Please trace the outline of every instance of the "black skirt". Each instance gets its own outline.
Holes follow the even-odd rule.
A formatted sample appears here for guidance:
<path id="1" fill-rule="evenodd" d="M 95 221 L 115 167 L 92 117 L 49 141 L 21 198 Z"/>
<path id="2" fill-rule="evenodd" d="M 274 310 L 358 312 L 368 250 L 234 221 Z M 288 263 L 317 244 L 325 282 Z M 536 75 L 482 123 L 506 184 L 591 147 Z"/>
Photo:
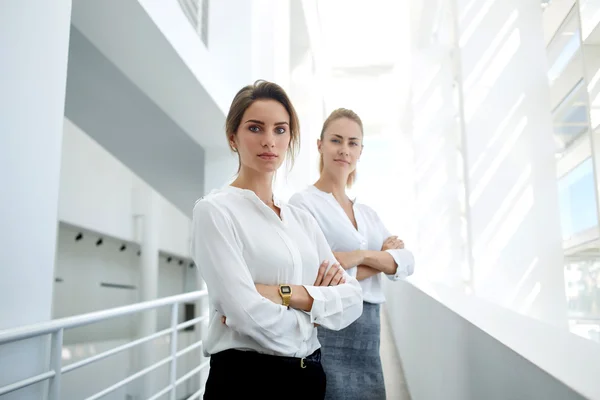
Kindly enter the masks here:
<path id="1" fill-rule="evenodd" d="M 206 383 L 204 396 L 204 400 L 242 398 L 267 400 L 296 399 L 324 400 L 326 384 L 326 379 L 321 363 L 321 353 L 319 349 L 306 358 L 283 357 L 261 354 L 253 351 L 228 350 L 211 355 L 209 375 Z"/>

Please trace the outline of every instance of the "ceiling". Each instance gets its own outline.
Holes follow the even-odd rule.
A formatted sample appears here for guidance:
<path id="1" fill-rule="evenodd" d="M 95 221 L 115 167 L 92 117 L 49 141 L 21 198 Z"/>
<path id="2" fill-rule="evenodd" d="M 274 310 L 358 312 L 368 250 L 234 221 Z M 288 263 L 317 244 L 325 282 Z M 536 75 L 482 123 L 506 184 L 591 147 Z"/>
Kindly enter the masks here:
<path id="1" fill-rule="evenodd" d="M 317 2 L 321 39 L 328 66 L 328 88 L 325 99 L 326 111 L 330 112 L 337 107 L 351 108 L 360 115 L 365 127 L 365 134 L 376 135 L 385 131 L 390 125 L 395 126 L 400 117 L 402 106 L 408 99 L 410 83 L 410 42 L 408 2 L 379 0 L 368 2 L 353 0 L 347 1 L 330 0 Z"/>

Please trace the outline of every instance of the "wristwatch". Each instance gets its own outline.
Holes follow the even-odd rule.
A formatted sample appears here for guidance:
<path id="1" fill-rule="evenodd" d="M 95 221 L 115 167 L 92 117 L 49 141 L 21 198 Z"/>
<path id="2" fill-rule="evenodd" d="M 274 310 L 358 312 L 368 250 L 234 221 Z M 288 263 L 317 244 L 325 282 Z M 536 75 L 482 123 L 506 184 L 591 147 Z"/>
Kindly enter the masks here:
<path id="1" fill-rule="evenodd" d="M 289 307 L 291 299 L 292 293 L 292 289 L 290 285 L 280 285 L 279 288 L 279 292 L 282 299 L 282 305 Z"/>

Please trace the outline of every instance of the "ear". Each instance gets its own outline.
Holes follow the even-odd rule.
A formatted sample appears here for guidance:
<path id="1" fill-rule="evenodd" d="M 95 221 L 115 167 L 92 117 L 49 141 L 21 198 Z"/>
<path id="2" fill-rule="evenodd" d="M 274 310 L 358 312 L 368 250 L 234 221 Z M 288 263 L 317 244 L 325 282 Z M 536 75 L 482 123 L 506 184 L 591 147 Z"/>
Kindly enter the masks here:
<path id="1" fill-rule="evenodd" d="M 236 147 L 235 134 L 230 134 L 228 140 L 229 138 L 229 144 L 232 149 L 235 149 Z"/>
<path id="2" fill-rule="evenodd" d="M 321 153 L 321 149 L 322 143 L 321 139 L 317 139 L 317 146 L 320 153 Z"/>

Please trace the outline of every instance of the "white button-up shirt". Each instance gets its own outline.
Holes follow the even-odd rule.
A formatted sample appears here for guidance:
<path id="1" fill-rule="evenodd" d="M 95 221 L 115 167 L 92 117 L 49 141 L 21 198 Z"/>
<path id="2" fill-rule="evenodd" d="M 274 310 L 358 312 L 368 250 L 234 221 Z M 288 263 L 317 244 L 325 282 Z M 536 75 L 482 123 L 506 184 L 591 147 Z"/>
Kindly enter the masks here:
<path id="1" fill-rule="evenodd" d="M 367 250 L 380 251 L 385 240 L 391 235 L 374 210 L 363 204 L 353 201 L 353 209 L 358 229 L 355 228 L 343 209 L 331 193 L 326 193 L 312 185 L 304 190 L 293 195 L 289 201 L 293 205 L 307 210 L 314 216 L 326 237 L 331 249 L 336 252 L 347 252 L 357 250 Z M 414 255 L 407 249 L 394 249 L 386 250 L 394 259 L 397 265 L 396 273 L 392 275 L 385 275 L 392 280 L 402 279 L 412 274 L 414 270 Z M 384 303 L 385 299 L 382 286 L 382 272 L 360 281 L 359 282 L 363 290 L 364 301 L 375 304 Z M 349 274 L 356 277 L 357 267 L 348 269 Z"/>
<path id="2" fill-rule="evenodd" d="M 191 253 L 207 286 L 210 311 L 208 333 L 205 339 L 204 354 L 212 354 L 229 349 L 253 350 L 265 354 L 300 357 L 308 356 L 320 347 L 314 323 L 333 330 L 345 328 L 362 314 L 362 289 L 356 279 L 345 273 L 346 284 L 328 287 L 313 287 L 321 262 L 328 259 L 332 266 L 336 261 L 326 240 L 313 217 L 306 211 L 274 201 L 281 211 L 281 218 L 251 191 L 228 186 L 208 195 L 196 203 L 193 213 Z M 306 312 L 278 305 L 260 295 L 255 287 L 255 283 L 271 285 L 288 284 L 303 285 L 314 300 L 311 311 Z M 221 316 L 226 316 L 226 324 L 221 323 Z"/>

